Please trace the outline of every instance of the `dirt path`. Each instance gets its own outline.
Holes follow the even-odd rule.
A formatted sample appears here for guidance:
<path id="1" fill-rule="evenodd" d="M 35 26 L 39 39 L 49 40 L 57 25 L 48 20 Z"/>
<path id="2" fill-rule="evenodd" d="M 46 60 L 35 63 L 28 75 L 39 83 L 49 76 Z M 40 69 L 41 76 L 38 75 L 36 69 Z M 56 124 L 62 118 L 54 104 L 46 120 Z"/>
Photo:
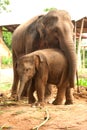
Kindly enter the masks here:
<path id="1" fill-rule="evenodd" d="M 32 107 L 29 105 L 28 105 L 26 101 L 22 101 L 19 103 L 13 102 L 7 104 L 1 105 L 0 110 L 0 127 L 4 128 L 2 130 L 37 130 L 87 130 L 87 99 L 83 98 L 82 98 L 78 96 L 78 99 L 75 98 L 75 101 L 73 105 L 59 105 L 55 106 L 51 104 L 47 105 L 46 106 L 42 108 Z M 35 129 L 33 128 L 41 124 L 46 118 L 49 118 L 45 124 L 38 129 Z"/>

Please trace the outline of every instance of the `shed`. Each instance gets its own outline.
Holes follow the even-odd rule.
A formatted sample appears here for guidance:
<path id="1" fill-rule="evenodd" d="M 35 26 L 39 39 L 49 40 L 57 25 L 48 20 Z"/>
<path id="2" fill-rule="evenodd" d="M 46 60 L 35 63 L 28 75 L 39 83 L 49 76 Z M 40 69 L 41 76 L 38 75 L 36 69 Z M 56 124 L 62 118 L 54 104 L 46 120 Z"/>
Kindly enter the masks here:
<path id="1" fill-rule="evenodd" d="M 75 31 L 75 41 L 76 43 L 76 38 L 78 38 L 78 49 L 77 55 L 78 61 L 78 68 L 81 69 L 82 67 L 85 68 L 85 58 L 86 60 L 85 56 L 85 52 L 87 48 L 87 44 L 83 45 L 81 43 L 83 42 L 81 42 L 83 37 L 83 39 L 87 39 L 87 35 L 84 35 L 84 33 L 87 33 L 87 17 L 84 17 L 78 20 L 73 22 L 74 23 Z M 80 51 L 82 49 L 83 56 L 82 65 L 81 62 L 81 58 Z M 78 34 L 78 37 L 77 36 Z"/>

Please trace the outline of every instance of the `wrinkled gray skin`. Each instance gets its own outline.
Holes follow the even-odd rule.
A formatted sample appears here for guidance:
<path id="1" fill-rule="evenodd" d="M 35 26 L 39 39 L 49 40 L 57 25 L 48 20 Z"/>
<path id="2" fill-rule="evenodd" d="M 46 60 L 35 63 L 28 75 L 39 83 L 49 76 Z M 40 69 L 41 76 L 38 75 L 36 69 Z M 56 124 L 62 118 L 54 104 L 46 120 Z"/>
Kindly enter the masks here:
<path id="1" fill-rule="evenodd" d="M 68 89 L 69 85 L 69 76 L 68 63 L 63 53 L 57 49 L 44 49 L 42 50 L 41 50 L 33 52 L 30 54 L 25 55 L 19 58 L 17 65 L 17 71 L 20 78 L 20 85 L 18 93 L 18 100 L 20 100 L 21 95 L 26 83 L 30 83 L 30 89 L 29 87 L 28 98 L 29 96 L 28 102 L 31 103 L 35 102 L 35 96 L 34 98 L 33 94 L 36 89 L 38 100 L 38 104 L 43 105 L 44 105 L 45 101 L 45 92 L 47 88 L 46 89 L 46 84 L 52 84 L 56 85 L 58 89 L 56 98 L 55 99 L 53 103 L 53 104 L 58 105 L 64 104 L 63 103 L 65 97 L 66 95 L 66 100 L 68 100 L 69 94 L 67 98 L 66 93 L 66 89 Z M 35 82 L 32 82 L 33 81 Z"/>
<path id="2" fill-rule="evenodd" d="M 58 48 L 63 52 L 66 57 L 68 61 L 69 67 L 69 82 L 70 88 L 74 88 L 74 82 L 76 70 L 76 55 L 73 41 L 72 36 L 73 30 L 73 26 L 69 15 L 66 11 L 58 10 L 54 10 L 56 11 L 51 11 L 47 13 L 47 14 L 40 17 L 38 16 L 23 24 L 18 27 L 14 32 L 12 39 L 12 46 L 13 64 L 13 68 L 14 76 L 12 88 L 12 96 L 16 94 L 17 93 L 17 89 L 19 80 L 18 72 L 17 74 L 16 67 L 17 59 L 21 56 L 25 54 L 29 53 L 33 51 L 45 48 Z"/>

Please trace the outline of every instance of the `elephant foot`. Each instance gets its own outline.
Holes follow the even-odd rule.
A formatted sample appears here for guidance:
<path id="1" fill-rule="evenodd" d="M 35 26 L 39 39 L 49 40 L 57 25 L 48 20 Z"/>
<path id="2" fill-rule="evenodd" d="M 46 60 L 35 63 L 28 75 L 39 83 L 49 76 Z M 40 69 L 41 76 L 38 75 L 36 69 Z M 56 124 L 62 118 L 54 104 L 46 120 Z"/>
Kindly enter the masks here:
<path id="1" fill-rule="evenodd" d="M 68 105 L 73 104 L 73 100 L 66 100 L 65 105 Z"/>
<path id="2" fill-rule="evenodd" d="M 14 97 L 17 93 L 17 89 L 11 89 L 11 97 Z"/>
<path id="3" fill-rule="evenodd" d="M 12 93 L 14 92 L 11 92 L 11 97 L 14 98 L 16 97 L 17 93 L 16 92 Z"/>
<path id="4" fill-rule="evenodd" d="M 55 100 L 51 103 L 54 105 L 63 105 L 63 103 L 64 102 Z"/>
<path id="5" fill-rule="evenodd" d="M 28 104 L 32 104 L 36 102 L 36 99 L 33 97 L 32 99 L 28 99 Z"/>
<path id="6" fill-rule="evenodd" d="M 12 95 L 11 95 L 10 99 L 13 101 L 18 101 L 18 97 L 16 93 Z"/>
<path id="7" fill-rule="evenodd" d="M 31 105 L 33 107 L 44 107 L 45 106 L 45 102 L 36 102 Z"/>

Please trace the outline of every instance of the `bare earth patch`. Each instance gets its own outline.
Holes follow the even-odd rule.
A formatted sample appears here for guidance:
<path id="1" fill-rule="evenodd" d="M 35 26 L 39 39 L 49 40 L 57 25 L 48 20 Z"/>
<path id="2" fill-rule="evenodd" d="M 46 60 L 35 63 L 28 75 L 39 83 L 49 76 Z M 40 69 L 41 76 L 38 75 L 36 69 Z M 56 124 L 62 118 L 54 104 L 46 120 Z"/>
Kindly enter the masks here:
<path id="1" fill-rule="evenodd" d="M 74 93 L 74 97 L 75 97 L 74 101 L 75 101 L 73 105 L 57 105 L 55 106 L 51 104 L 44 105 L 46 106 L 42 108 L 38 107 L 31 107 L 31 105 L 27 104 L 27 101 L 25 100 L 20 101 L 22 102 L 14 102 L 9 100 L 5 100 L 7 99 L 3 97 L 3 102 L 1 98 L 0 113 L 0 130 L 87 130 L 87 93 L 86 89 L 82 89 L 80 94 Z"/>

